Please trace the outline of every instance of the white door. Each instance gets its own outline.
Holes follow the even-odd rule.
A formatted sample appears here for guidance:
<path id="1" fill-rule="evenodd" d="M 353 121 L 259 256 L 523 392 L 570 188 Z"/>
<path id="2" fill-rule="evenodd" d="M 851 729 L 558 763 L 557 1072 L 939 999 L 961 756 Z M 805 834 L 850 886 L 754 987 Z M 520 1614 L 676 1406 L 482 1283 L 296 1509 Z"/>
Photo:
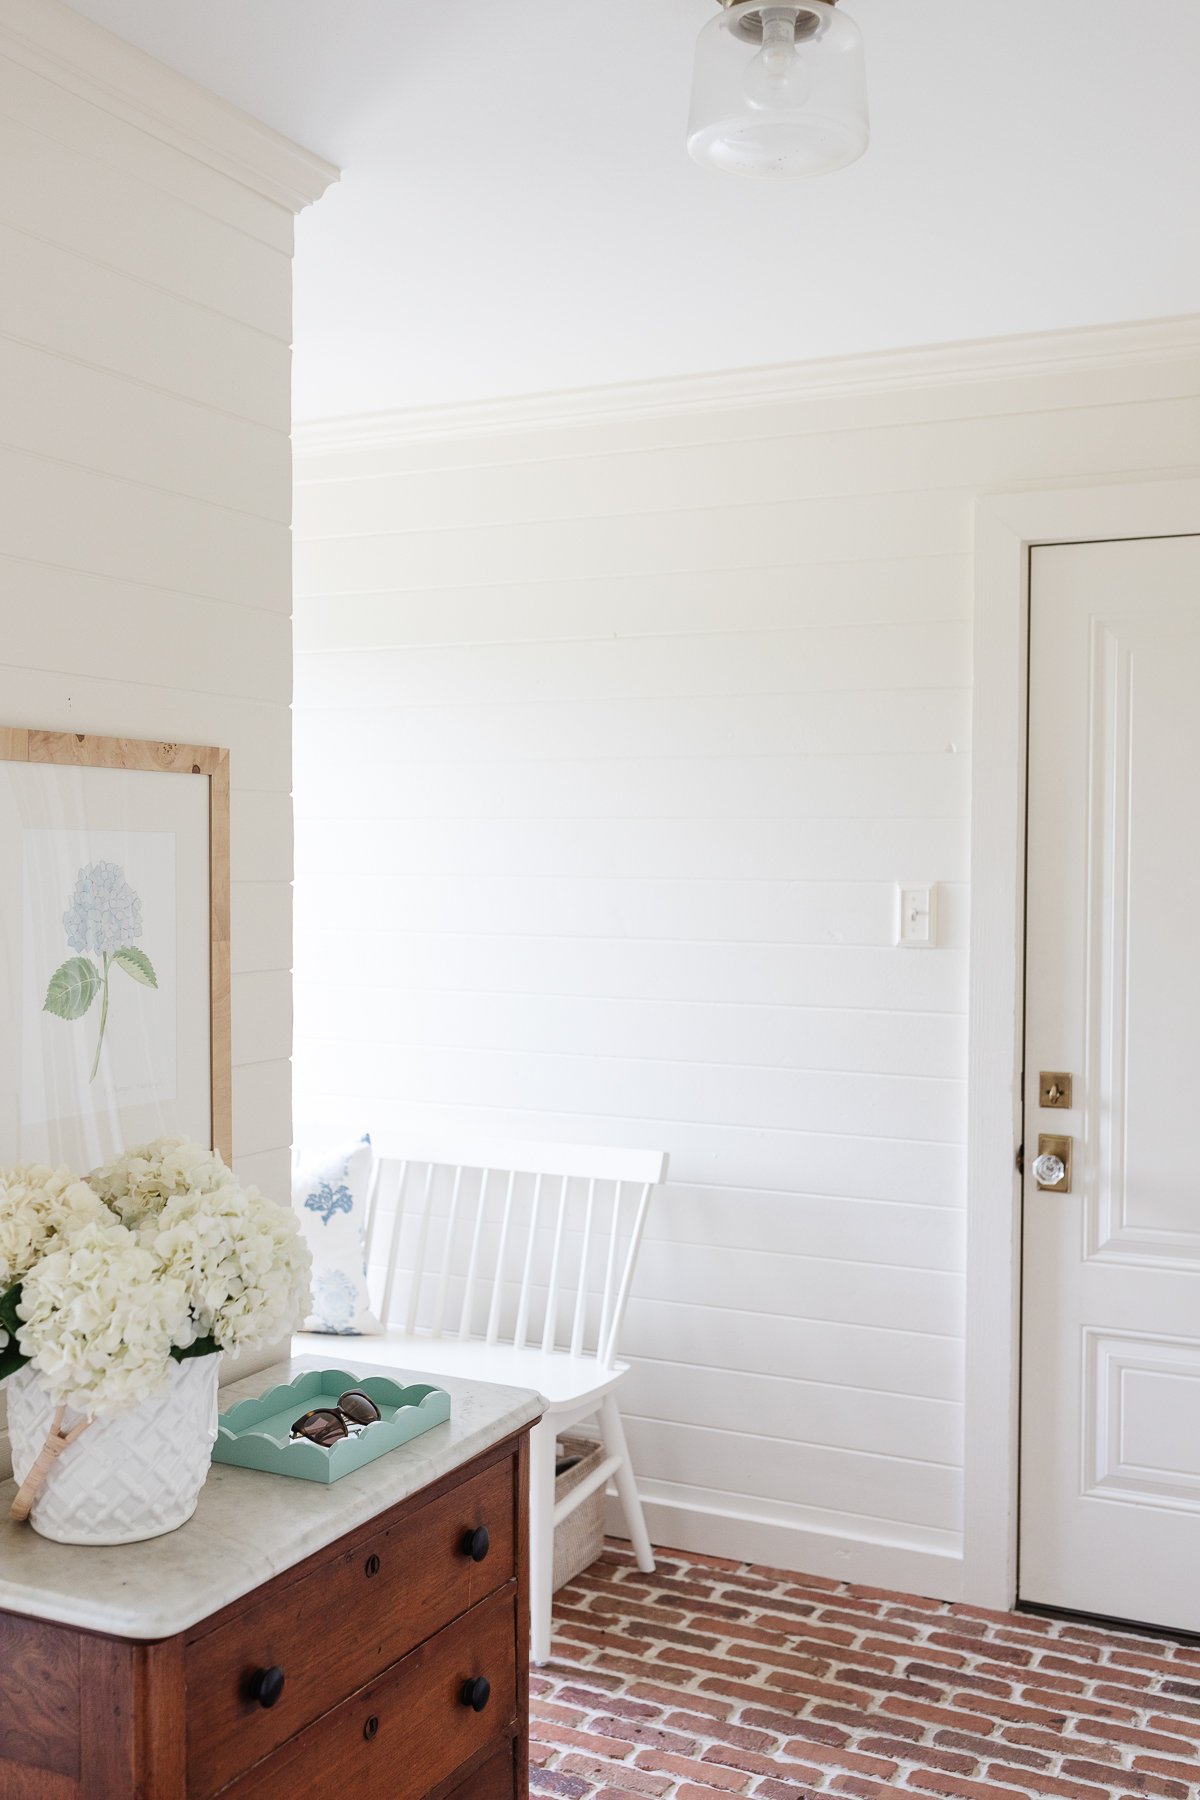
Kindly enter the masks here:
<path id="1" fill-rule="evenodd" d="M 1020 1596 L 1028 1602 L 1200 1632 L 1200 536 L 1037 548 L 1031 580 L 1021 1452 Z M 1070 1187 L 1039 1189 L 1034 1169 L 1040 1134 L 1070 1138 Z M 1071 1076 L 1071 1106 L 1047 1105 L 1041 1076 Z"/>

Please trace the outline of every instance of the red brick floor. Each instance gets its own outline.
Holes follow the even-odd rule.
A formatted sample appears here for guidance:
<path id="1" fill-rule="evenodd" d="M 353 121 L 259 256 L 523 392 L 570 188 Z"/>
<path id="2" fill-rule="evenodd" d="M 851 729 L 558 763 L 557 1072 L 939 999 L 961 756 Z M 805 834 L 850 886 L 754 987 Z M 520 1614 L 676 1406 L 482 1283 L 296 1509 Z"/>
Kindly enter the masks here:
<path id="1" fill-rule="evenodd" d="M 792 1800 L 822 1793 L 867 1798 L 922 1795 L 965 1800 L 1013 1800 L 1017 1795 L 1088 1800 L 1149 1796 L 1194 1800 L 1200 1785 L 1200 1647 L 1127 1632 L 976 1609 L 677 1552 L 663 1551 L 655 1575 L 640 1574 L 624 1546 L 611 1544 L 600 1561 L 556 1597 L 553 1661 L 532 1674 L 531 1787 L 561 1800 L 729 1800 L 735 1795 Z"/>

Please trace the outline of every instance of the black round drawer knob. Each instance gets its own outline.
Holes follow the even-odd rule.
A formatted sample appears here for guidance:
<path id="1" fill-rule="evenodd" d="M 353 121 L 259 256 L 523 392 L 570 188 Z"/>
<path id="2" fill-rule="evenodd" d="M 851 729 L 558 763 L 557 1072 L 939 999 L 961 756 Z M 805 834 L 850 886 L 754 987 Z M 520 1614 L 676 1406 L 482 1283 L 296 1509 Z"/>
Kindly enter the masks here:
<path id="1" fill-rule="evenodd" d="M 378 1716 L 373 1715 L 368 1717 L 364 1724 L 363 1733 L 364 1738 L 368 1741 L 372 1741 L 377 1735 L 379 1728 L 379 1720 Z"/>
<path id="2" fill-rule="evenodd" d="M 249 1696 L 265 1709 L 271 1709 L 281 1697 L 285 1684 L 285 1676 L 283 1670 L 277 1665 L 254 1672 L 249 1684 Z"/>
<path id="3" fill-rule="evenodd" d="M 490 1537 L 486 1525 L 464 1532 L 460 1547 L 463 1554 L 470 1557 L 476 1563 L 482 1562 L 488 1554 L 490 1546 Z"/>
<path id="4" fill-rule="evenodd" d="M 485 1678 L 479 1677 L 465 1681 L 461 1691 L 461 1702 L 477 1713 L 482 1712 L 489 1702 L 491 1691 L 490 1682 Z"/>

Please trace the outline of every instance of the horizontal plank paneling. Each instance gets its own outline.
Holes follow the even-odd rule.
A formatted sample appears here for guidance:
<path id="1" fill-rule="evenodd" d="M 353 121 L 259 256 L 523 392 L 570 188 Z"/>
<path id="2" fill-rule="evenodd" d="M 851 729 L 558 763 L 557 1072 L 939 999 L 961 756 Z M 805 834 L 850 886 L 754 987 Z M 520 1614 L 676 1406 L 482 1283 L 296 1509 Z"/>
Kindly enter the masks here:
<path id="1" fill-rule="evenodd" d="M 503 882 L 515 877 L 704 880 L 712 877 L 712 819 L 592 819 L 584 835 L 575 819 L 406 818 L 403 832 L 347 831 L 339 846 L 338 866 L 349 879 L 380 882 L 404 876 L 479 877 Z M 892 881 L 897 867 L 937 867 L 947 882 L 965 882 L 969 864 L 969 821 L 955 818 L 873 818 L 868 833 L 857 818 L 725 818 L 720 829 L 731 864 L 745 880 Z M 297 846 L 297 869 L 305 875 L 322 873 L 327 861 L 315 841 Z M 297 783 L 307 790 L 314 759 L 312 745 L 301 747 L 295 763 Z M 309 819 L 332 823 L 333 814 L 313 804 Z"/>
<path id="2" fill-rule="evenodd" d="M 628 1315 L 626 1405 L 635 1460 L 663 1519 L 712 1515 L 714 1548 L 785 1558 L 821 1534 L 876 1546 L 872 1569 L 911 1575 L 913 1552 L 945 1560 L 959 1551 L 964 1234 L 964 1109 L 973 503 L 986 488 L 1155 474 L 1198 459 L 1197 369 L 1167 352 L 1160 363 L 937 384 L 387 446 L 304 457 L 297 497 L 297 1093 L 307 1130 L 423 1127 L 666 1147 L 671 1181 L 651 1213 Z M 939 946 L 927 954 L 893 946 L 896 882 L 939 884 Z"/>
<path id="3" fill-rule="evenodd" d="M 877 557 L 899 558 L 968 553 L 971 541 L 970 491 L 954 488 L 934 492 L 882 494 L 678 512 L 665 524 L 656 514 L 550 521 L 531 532 L 528 523 L 443 532 L 417 530 L 297 541 L 296 588 L 301 594 L 439 585 L 469 585 L 489 576 L 498 581 L 541 580 L 715 568 L 753 569 L 799 562 L 853 561 L 865 537 Z"/>
<path id="4" fill-rule="evenodd" d="M 811 1445 L 786 1438 L 766 1438 L 719 1428 L 696 1429 L 675 1421 L 629 1419 L 626 1431 L 636 1465 L 649 1479 L 760 1494 L 766 1499 L 812 1506 L 853 1516 L 867 1509 L 869 1495 L 882 1502 L 870 1516 L 952 1530 L 958 1527 L 961 1504 L 961 1476 L 957 1470 L 940 1465 Z"/>
<path id="5" fill-rule="evenodd" d="M 777 1194 L 713 1189 L 670 1182 L 657 1198 L 646 1225 L 647 1238 L 667 1245 L 695 1241 L 716 1246 L 799 1253 L 823 1260 L 874 1263 L 957 1273 L 965 1266 L 965 1214 L 957 1209 L 949 1219 L 945 1209 L 926 1203 L 879 1202 L 811 1193 Z"/>
<path id="6" fill-rule="evenodd" d="M 143 178 L 116 179 L 110 166 L 0 112 L 0 163 L 8 177 L 0 190 L 0 221 L 208 307 L 287 343 L 290 339 L 291 302 L 290 257 L 236 228 L 180 200 Z"/>
<path id="7" fill-rule="evenodd" d="M 148 136 L 133 119 L 122 116 L 120 106 L 111 107 L 77 98 L 66 106 L 51 76 L 41 76 L 25 62 L 19 67 L 0 62 L 0 111 L 92 161 L 105 163 L 120 187 L 127 181 L 135 194 L 143 183 L 162 190 L 209 217 L 259 241 L 289 259 L 293 245 L 294 220 L 289 207 L 264 203 L 252 186 L 158 137 Z"/>
<path id="8" fill-rule="evenodd" d="M 258 1187 L 264 1194 L 282 1204 L 290 1202 L 291 1151 L 289 1146 L 285 1145 L 275 1149 L 240 1155 L 235 1158 L 235 1165 L 240 1180 Z M 222 1380 L 233 1379 L 223 1368 Z M 253 1372 L 249 1366 L 244 1372 Z"/>
<path id="9" fill-rule="evenodd" d="M 276 1062 L 290 1059 L 292 1044 L 291 970 L 285 967 L 265 972 L 242 971 L 234 989 L 232 1011 L 232 1053 L 235 1066 L 263 1062 Z"/>
<path id="10" fill-rule="evenodd" d="M 713 756 L 704 760 L 702 781 L 687 758 L 530 761 L 515 769 L 493 761 L 398 767 L 371 807 L 359 788 L 344 792 L 340 810 L 334 804 L 333 783 L 310 782 L 315 817 L 366 831 L 409 818 L 704 818 L 794 818 L 963 817 L 970 781 L 968 758 L 949 750 L 924 756 L 888 755 L 802 758 Z"/>
<path id="11" fill-rule="evenodd" d="M 155 686 L 287 707 L 291 698 L 289 622 L 285 612 L 203 599 L 100 576 L 96 571 L 0 556 L 0 574 L 7 594 L 20 602 L 5 610 L 5 660 L 32 670 L 46 651 L 45 619 L 54 618 L 61 633 L 69 636 L 90 680 Z M 137 645 L 136 676 L 131 675 L 130 644 Z M 229 655 L 230 634 L 235 634 L 240 652 Z M 120 616 L 122 630 L 113 632 L 112 617 Z M 187 655 L 180 656 L 179 644 L 187 644 Z"/>
<path id="12" fill-rule="evenodd" d="M 256 1062 L 233 1067 L 234 1126 L 233 1155 L 238 1158 L 290 1144 L 292 1139 L 291 1068 L 286 1058 L 270 1062 Z"/>
<path id="13" fill-rule="evenodd" d="M 306 972 L 301 1026 L 307 1036 L 321 1042 L 344 1032 L 347 1007 L 355 1008 L 355 1042 L 417 1051 L 423 1048 L 501 1052 L 538 1052 L 569 1057 L 648 1058 L 667 1062 L 898 1074 L 918 1068 L 924 1076 L 960 1078 L 966 1045 L 966 1019 L 950 1013 L 772 1006 L 717 1005 L 700 995 L 691 1003 L 582 996 L 408 991 L 402 1001 L 374 986 L 352 990 L 336 967 L 323 976 Z M 319 952 L 319 938 L 306 935 L 306 968 Z M 302 870 L 298 878 L 304 891 L 308 882 Z"/>
<path id="14" fill-rule="evenodd" d="M 930 1334 L 908 1328 L 893 1330 L 808 1318 L 795 1306 L 785 1315 L 767 1314 L 752 1306 L 742 1312 L 716 1309 L 638 1291 L 631 1297 L 622 1351 L 635 1360 L 669 1361 L 701 1372 L 712 1367 L 713 1342 L 720 1342 L 720 1366 L 731 1371 L 772 1376 L 782 1374 L 793 1380 L 960 1402 L 963 1383 L 960 1336 Z"/>
<path id="15" fill-rule="evenodd" d="M 0 449 L 0 482 L 11 493 L 19 479 L 23 505 L 12 510 L 4 534 L 8 555 L 163 589 L 287 611 L 290 534 L 286 524 L 211 506 L 204 502 L 68 464 L 28 456 L 10 447 Z"/>
<path id="16" fill-rule="evenodd" d="M 698 1369 L 647 1359 L 638 1361 L 621 1395 L 626 1414 L 649 1420 L 668 1419 L 683 1425 L 706 1427 L 715 1415 L 738 1420 L 740 1432 L 764 1437 L 794 1436 L 801 1443 L 939 1463 L 952 1467 L 962 1460 L 962 1407 L 952 1403 L 861 1389 L 838 1382 L 806 1382 L 787 1377 L 753 1376 L 717 1364 Z M 720 1354 L 720 1337 L 714 1338 L 714 1357 Z"/>
<path id="17" fill-rule="evenodd" d="M 0 486 L 0 577 L 5 601 L 0 651 L 0 724 L 226 747 L 230 752 L 234 1140 L 246 1174 L 286 1201 L 290 1134 L 291 799 L 290 468 L 291 211 L 130 121 L 119 90 L 120 52 L 109 71 L 113 105 L 91 101 L 0 52 Z M 220 158 L 220 111 L 214 104 L 210 151 Z M 138 62 L 143 101 L 155 80 L 149 65 Z M 164 117 L 177 79 L 162 72 Z"/>
<path id="18" fill-rule="evenodd" d="M 45 666 L 36 668 L 6 662 L 5 724 L 35 729 L 44 727 L 47 719 L 57 720 L 57 728 L 107 735 L 129 735 L 130 713 L 137 715 L 137 735 L 160 741 L 211 742 L 230 750 L 232 788 L 287 794 L 291 789 L 290 710 L 285 704 L 140 681 L 132 674 L 100 680 L 86 673 L 72 672 L 68 694 L 63 692 L 59 638 L 48 631 L 37 653 Z M 263 671 L 264 684 L 275 685 L 286 674 L 273 663 Z M 242 616 L 236 610 L 214 615 L 230 630 Z M 22 588 L 16 585 L 7 591 L 20 596 Z M 106 585 L 97 579 L 96 592 L 103 592 Z M 202 661 L 205 651 L 197 644 L 197 655 Z"/>
<path id="19" fill-rule="evenodd" d="M 827 629 L 832 616 L 843 626 L 970 618 L 971 565 L 966 555 L 759 569 L 749 589 L 738 569 L 618 576 L 605 579 L 603 620 L 596 617 L 594 580 L 521 581 L 519 607 L 503 583 L 456 589 L 439 584 L 429 589 L 302 595 L 296 601 L 296 648 L 298 653 L 455 643 L 559 640 L 715 632 L 723 636 L 767 630 Z"/>
<path id="20" fill-rule="evenodd" d="M 653 1148 L 671 1139 L 671 1177 L 688 1185 L 715 1185 L 739 1191 L 758 1189 L 793 1194 L 802 1183 L 806 1191 L 849 1197 L 953 1207 L 961 1206 L 965 1155 L 961 1145 L 889 1138 L 691 1123 L 671 1133 L 672 1121 L 606 1111 L 600 1094 L 587 1114 L 502 1105 L 463 1082 L 452 1103 L 419 1093 L 406 1096 L 380 1080 L 367 1086 L 340 1074 L 323 1088 L 308 1082 L 307 1070 L 320 1048 L 297 1036 L 297 1109 L 308 1127 L 355 1138 L 370 1128 L 372 1119 L 385 1116 L 390 1130 L 402 1118 L 419 1131 L 445 1137 L 466 1119 L 477 1118 L 480 1133 Z"/>
<path id="21" fill-rule="evenodd" d="M 970 685 L 970 627 L 967 621 L 918 622 L 858 627 L 835 624 L 798 631 L 688 635 L 646 641 L 609 634 L 595 641 L 476 645 L 351 652 L 322 661 L 315 672 L 310 657 L 297 659 L 296 702 L 317 711 L 327 706 L 397 708 L 412 700 L 424 706 L 479 701 L 533 702 L 553 695 L 574 700 L 667 699 L 682 696 L 790 695 L 883 689 L 962 687 Z"/>
<path id="22" fill-rule="evenodd" d="M 308 1076 L 320 1089 L 340 1085 L 379 1101 L 394 1095 L 445 1105 L 468 1095 L 493 1108 L 518 1108 L 532 1088 L 547 1108 L 564 1113 L 584 1113 L 591 1097 L 603 1098 L 606 1110 L 625 1119 L 768 1131 L 786 1118 L 788 1131 L 945 1144 L 959 1144 L 965 1130 L 965 1088 L 962 1080 L 740 1066 L 734 1063 L 661 1062 L 628 1053 L 621 1060 L 544 1053 L 423 1047 L 414 1051 L 396 1045 L 368 1044 L 345 1035 L 305 1043 Z"/>
<path id="23" fill-rule="evenodd" d="M 57 354 L 0 338 L 0 389 L 5 397 L 0 419 L 0 442 L 23 450 L 288 525 L 291 514 L 291 450 L 286 430 L 267 427 L 129 379 L 64 361 Z M 113 430 L 114 417 L 121 419 L 120 431 Z"/>
<path id="24" fill-rule="evenodd" d="M 556 745 L 561 760 L 617 760 L 657 757 L 710 757 L 716 752 L 738 756 L 888 754 L 934 754 L 970 748 L 970 693 L 966 687 L 915 687 L 827 693 L 775 690 L 765 693 L 588 697 L 569 700 L 536 699 L 414 703 L 401 712 L 379 706 L 368 710 L 349 706 L 313 712 L 309 731 L 298 749 L 306 784 L 348 779 L 356 757 L 383 757 L 400 769 L 419 763 L 476 763 L 483 758 L 513 764 L 544 758 L 547 745 Z M 299 663 L 303 705 L 310 674 L 307 657 Z M 723 646 L 713 644 L 714 661 Z"/>
<path id="25" fill-rule="evenodd" d="M 241 879 L 251 883 L 287 879 L 291 876 L 292 810 L 290 795 L 249 791 L 231 794 L 230 827 L 231 859 Z"/>
<path id="26" fill-rule="evenodd" d="M 611 938 L 617 931 L 630 938 L 733 942 L 869 945 L 892 945 L 896 930 L 896 896 L 891 883 L 709 878 L 504 877 L 475 888 L 457 876 L 390 876 L 385 885 L 356 895 L 352 916 L 359 931 Z M 947 948 L 963 949 L 966 943 L 965 892 L 946 883 L 940 894 L 939 930 Z M 323 877 L 309 873 L 306 917 L 326 918 L 345 882 L 341 871 Z"/>
<path id="27" fill-rule="evenodd" d="M 0 224 L 0 263 L 6 278 L 0 285 L 0 334 L 271 428 L 286 431 L 290 410 L 290 349 L 288 344 L 179 295 L 145 284 L 133 275 L 101 265 L 66 248 Z"/>
<path id="28" fill-rule="evenodd" d="M 292 891 L 289 883 L 282 879 L 264 882 L 236 880 L 231 887 L 232 964 L 234 974 L 288 970 L 292 967 Z"/>
<path id="29" fill-rule="evenodd" d="M 851 1008 L 949 1011 L 966 1014 L 966 953 L 945 952 L 935 957 L 916 952 L 898 959 L 891 949 L 787 945 L 713 944 L 478 935 L 391 936 L 387 941 L 340 929 L 333 944 L 330 932 L 310 925 L 301 892 L 298 929 L 311 935 L 303 950 L 303 965 L 323 980 L 335 969 L 348 987 L 378 993 L 387 1007 L 397 1009 L 392 993 L 406 989 L 471 991 L 703 1001 L 749 1005 L 812 1005 Z"/>

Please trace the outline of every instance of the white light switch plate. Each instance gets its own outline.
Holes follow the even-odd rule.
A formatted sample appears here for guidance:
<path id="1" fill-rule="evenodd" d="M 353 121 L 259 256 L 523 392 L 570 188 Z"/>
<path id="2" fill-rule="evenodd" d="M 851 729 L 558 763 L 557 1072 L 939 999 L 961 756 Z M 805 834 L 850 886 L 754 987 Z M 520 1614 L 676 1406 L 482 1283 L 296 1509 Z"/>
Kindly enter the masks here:
<path id="1" fill-rule="evenodd" d="M 900 884 L 897 889 L 897 944 L 902 947 L 923 949 L 936 947 L 937 931 L 937 885 Z"/>

